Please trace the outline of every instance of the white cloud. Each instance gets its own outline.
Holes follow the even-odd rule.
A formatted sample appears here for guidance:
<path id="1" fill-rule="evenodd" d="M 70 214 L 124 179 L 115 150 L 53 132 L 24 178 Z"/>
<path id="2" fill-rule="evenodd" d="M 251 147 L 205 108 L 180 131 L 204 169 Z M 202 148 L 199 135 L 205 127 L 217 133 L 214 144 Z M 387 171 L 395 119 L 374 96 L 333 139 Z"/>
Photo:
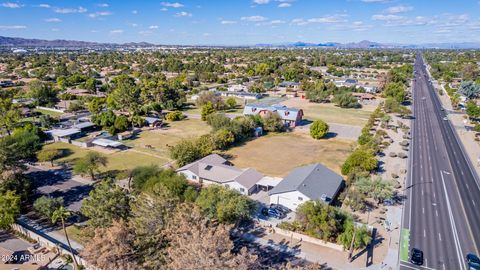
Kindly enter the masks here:
<path id="1" fill-rule="evenodd" d="M 270 3 L 270 0 L 253 0 L 254 3 L 260 5 L 266 4 Z"/>
<path id="2" fill-rule="evenodd" d="M 94 13 L 90 13 L 88 16 L 91 18 L 95 18 L 100 17 L 113 15 L 112 14 L 111 12 L 96 12 Z"/>
<path id="3" fill-rule="evenodd" d="M 281 3 L 277 6 L 280 8 L 287 8 L 293 6 L 289 3 L 285 2 L 283 3 Z"/>
<path id="4" fill-rule="evenodd" d="M 101 3 L 96 5 L 99 7 L 109 7 L 110 5 L 106 3 Z"/>
<path id="5" fill-rule="evenodd" d="M 122 29 L 114 29 L 116 30 L 112 30 L 111 29 L 110 34 L 120 34 L 124 33 L 124 30 Z"/>
<path id="6" fill-rule="evenodd" d="M 48 4 L 39 4 L 38 7 L 43 8 L 50 8 L 52 7 Z"/>
<path id="7" fill-rule="evenodd" d="M 395 21 L 400 20 L 405 18 L 402 16 L 389 14 L 389 15 L 378 14 L 371 16 L 372 20 L 381 21 Z"/>
<path id="8" fill-rule="evenodd" d="M 393 6 L 388 8 L 383 11 L 386 13 L 393 14 L 402 13 L 406 12 L 411 11 L 414 9 L 412 6 L 399 5 L 400 6 Z"/>
<path id="9" fill-rule="evenodd" d="M 184 11 L 181 12 L 177 13 L 174 15 L 177 17 L 192 17 L 192 14 Z"/>
<path id="10" fill-rule="evenodd" d="M 5 2 L 1 4 L 2 7 L 9 8 L 20 8 L 21 6 L 20 4 L 11 2 Z"/>
<path id="11" fill-rule="evenodd" d="M 157 25 L 153 25 L 149 26 L 149 29 L 157 29 L 160 27 Z"/>
<path id="12" fill-rule="evenodd" d="M 307 19 L 299 18 L 293 19 L 289 24 L 301 26 L 304 25 L 316 23 L 325 24 L 343 23 L 349 21 L 345 18 L 349 16 L 346 14 L 337 14 L 333 15 L 329 15 L 321 17 Z"/>
<path id="13" fill-rule="evenodd" d="M 241 20 L 243 21 L 256 22 L 260 22 L 265 21 L 268 19 L 262 16 L 258 16 L 258 15 L 256 16 L 247 16 L 241 17 Z"/>
<path id="14" fill-rule="evenodd" d="M 46 21 L 44 22 L 51 22 L 56 23 L 61 22 L 61 19 L 57 18 L 49 18 L 44 20 Z"/>
<path id="15" fill-rule="evenodd" d="M 422 16 L 411 17 L 407 17 L 398 15 L 393 15 L 391 14 L 387 15 L 378 14 L 372 16 L 371 20 L 383 21 L 385 26 L 396 26 L 400 27 L 405 26 L 419 26 L 436 24 L 436 21 L 434 19 Z"/>
<path id="16" fill-rule="evenodd" d="M 59 30 L 58 28 L 52 28 L 51 31 L 56 32 L 60 31 Z"/>
<path id="17" fill-rule="evenodd" d="M 235 21 L 227 20 L 223 20 L 222 19 L 221 24 L 225 25 L 230 24 L 234 24 L 238 23 Z"/>
<path id="18" fill-rule="evenodd" d="M 162 2 L 161 5 L 165 7 L 169 7 L 176 8 L 184 7 L 184 5 L 180 3 L 176 2 L 172 3 L 174 2 Z"/>
<path id="19" fill-rule="evenodd" d="M 11 30 L 22 29 L 26 29 L 27 27 L 23 25 L 0 25 L 0 30 Z"/>
<path id="20" fill-rule="evenodd" d="M 132 10 L 132 14 L 136 15 L 137 13 L 138 15 L 138 11 L 136 10 Z"/>
<path id="21" fill-rule="evenodd" d="M 63 14 L 76 13 L 84 13 L 88 11 L 87 9 L 80 6 L 79 8 L 58 8 L 54 9 L 54 12 Z"/>
<path id="22" fill-rule="evenodd" d="M 162 8 L 159 10 L 164 11 L 168 11 L 168 9 L 166 8 Z"/>

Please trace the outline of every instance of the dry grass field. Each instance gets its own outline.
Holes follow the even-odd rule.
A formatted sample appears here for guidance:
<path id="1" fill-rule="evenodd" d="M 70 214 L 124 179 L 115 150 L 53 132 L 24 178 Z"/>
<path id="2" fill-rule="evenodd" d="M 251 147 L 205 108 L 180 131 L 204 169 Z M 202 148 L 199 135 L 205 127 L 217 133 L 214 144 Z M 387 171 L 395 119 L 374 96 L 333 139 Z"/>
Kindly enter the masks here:
<path id="1" fill-rule="evenodd" d="M 293 99 L 289 99 L 281 103 L 287 106 L 296 108 L 303 109 L 305 116 L 304 118 L 310 120 L 316 120 L 320 119 L 328 123 L 335 123 L 348 125 L 361 126 L 363 127 L 366 123 L 371 113 L 377 106 L 365 106 L 360 109 L 346 109 L 338 107 L 333 104 L 310 103 L 306 100 L 297 98 Z"/>
<path id="2" fill-rule="evenodd" d="M 289 133 L 283 133 L 279 134 L 272 134 L 261 137 L 248 142 L 241 146 L 235 147 L 225 152 L 232 157 L 231 161 L 237 166 L 241 168 L 252 167 L 265 174 L 271 176 L 286 176 L 292 169 L 296 167 L 313 163 L 320 163 L 339 173 L 342 164 L 352 149 L 353 141 L 337 139 L 319 140 L 313 140 L 307 134 Z"/>

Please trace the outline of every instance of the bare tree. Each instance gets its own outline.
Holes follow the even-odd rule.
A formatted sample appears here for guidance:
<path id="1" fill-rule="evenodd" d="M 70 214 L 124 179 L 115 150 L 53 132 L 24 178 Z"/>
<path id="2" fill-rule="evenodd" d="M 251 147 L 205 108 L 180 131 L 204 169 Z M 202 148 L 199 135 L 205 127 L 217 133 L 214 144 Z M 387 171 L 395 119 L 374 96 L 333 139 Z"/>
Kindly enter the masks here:
<path id="1" fill-rule="evenodd" d="M 230 232 L 231 227 L 223 224 L 218 224 L 202 217 L 198 209 L 192 205 L 183 205 L 176 214 L 168 229 L 168 233 L 170 244 L 167 249 L 168 257 L 167 267 L 170 269 L 229 269 L 255 269 L 257 266 L 257 257 L 249 254 L 244 248 L 237 254 L 232 253 L 234 244 L 230 237 Z"/>
<path id="2" fill-rule="evenodd" d="M 138 262 L 138 259 L 134 249 L 134 235 L 130 230 L 124 221 L 114 221 L 111 227 L 105 229 L 101 228 L 95 230 L 95 235 L 85 246 L 82 255 L 86 260 L 103 270 L 127 270 L 144 269 Z"/>

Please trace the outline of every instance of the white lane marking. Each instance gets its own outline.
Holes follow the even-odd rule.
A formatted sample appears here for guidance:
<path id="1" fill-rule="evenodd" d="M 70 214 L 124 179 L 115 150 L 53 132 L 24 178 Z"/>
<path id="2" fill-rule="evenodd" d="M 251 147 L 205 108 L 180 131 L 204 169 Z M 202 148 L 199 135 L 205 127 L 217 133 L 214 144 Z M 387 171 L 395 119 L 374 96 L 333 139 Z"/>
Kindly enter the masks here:
<path id="1" fill-rule="evenodd" d="M 422 206 L 422 213 L 425 214 L 424 208 Z"/>
<path id="2" fill-rule="evenodd" d="M 460 243 L 458 237 L 458 232 L 457 232 L 452 212 L 449 198 L 448 193 L 443 175 L 443 171 L 440 171 L 443 186 L 446 197 L 448 213 L 452 229 L 452 233 L 454 238 L 456 252 L 457 254 L 457 258 L 459 262 L 461 269 L 465 269 L 465 262 L 464 262 Z"/>
<path id="3" fill-rule="evenodd" d="M 439 240 L 442 241 L 441 235 L 442 234 L 438 233 L 439 237 Z"/>
<path id="4" fill-rule="evenodd" d="M 435 213 L 438 218 L 438 212 L 439 211 L 435 210 Z"/>
<path id="5" fill-rule="evenodd" d="M 426 232 L 424 228 L 423 233 L 425 239 L 426 237 Z"/>
<path id="6" fill-rule="evenodd" d="M 424 194 L 424 192 L 423 187 L 421 191 L 422 197 Z"/>
<path id="7" fill-rule="evenodd" d="M 475 202 L 472 198 L 472 202 L 474 206 L 476 206 Z"/>
<path id="8" fill-rule="evenodd" d="M 400 265 L 407 268 L 416 270 L 420 269 L 435 270 L 435 269 L 427 267 L 428 266 L 413 266 L 409 264 L 406 263 L 408 262 L 401 262 Z"/>

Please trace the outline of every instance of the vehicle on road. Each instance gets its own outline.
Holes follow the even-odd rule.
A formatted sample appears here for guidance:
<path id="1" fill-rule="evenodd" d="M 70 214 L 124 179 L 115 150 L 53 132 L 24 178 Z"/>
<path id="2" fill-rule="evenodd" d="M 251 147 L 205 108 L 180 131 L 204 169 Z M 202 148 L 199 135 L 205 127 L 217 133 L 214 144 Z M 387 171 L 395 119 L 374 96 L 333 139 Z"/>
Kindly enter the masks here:
<path id="1" fill-rule="evenodd" d="M 423 265 L 424 258 L 423 257 L 423 251 L 420 251 L 422 250 L 416 248 L 412 248 L 411 253 L 410 261 L 412 264 L 419 265 Z"/>
<path id="2" fill-rule="evenodd" d="M 480 259 L 474 254 L 470 254 L 472 253 L 468 254 L 467 253 L 466 260 L 468 266 L 468 270 L 480 270 Z"/>
<path id="3" fill-rule="evenodd" d="M 444 121 L 448 121 L 448 118 L 446 117 L 443 118 Z"/>

